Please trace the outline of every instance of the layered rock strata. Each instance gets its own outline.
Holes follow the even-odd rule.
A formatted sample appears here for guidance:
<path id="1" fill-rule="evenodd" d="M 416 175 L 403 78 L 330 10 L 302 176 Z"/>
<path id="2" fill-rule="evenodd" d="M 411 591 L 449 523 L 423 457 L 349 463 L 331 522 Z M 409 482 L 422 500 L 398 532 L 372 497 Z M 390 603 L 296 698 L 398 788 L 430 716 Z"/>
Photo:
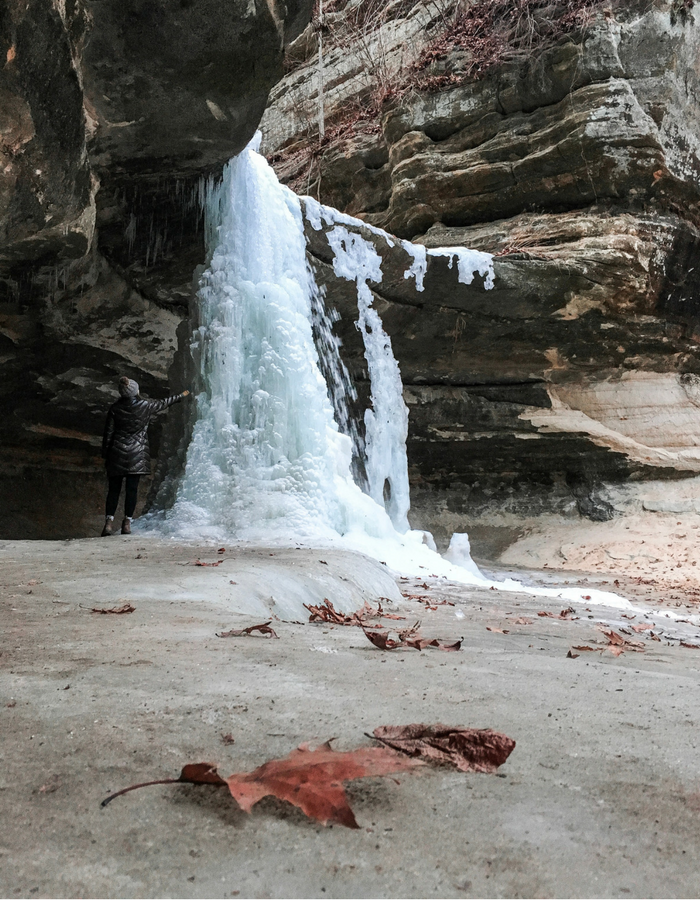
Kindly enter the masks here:
<path id="1" fill-rule="evenodd" d="M 445 259 L 431 259 L 422 294 L 402 275 L 408 265 L 399 246 L 380 252 L 395 259 L 373 290 L 402 371 L 410 415 L 409 438 L 414 524 L 446 537 L 452 530 L 468 530 L 490 553 L 518 534 L 534 515 L 549 513 L 600 520 L 644 503 L 646 479 L 665 479 L 670 495 L 683 495 L 685 479 L 700 466 L 699 348 L 700 157 L 697 59 L 700 29 L 692 15 L 683 22 L 672 17 L 672 4 L 656 4 L 652 9 L 603 14 L 585 33 L 571 36 L 526 62 L 498 68 L 486 78 L 435 94 L 410 94 L 384 113 L 379 130 L 325 149 L 319 161 L 321 199 L 392 233 L 429 246 L 467 246 L 496 254 L 494 290 L 458 284 Z M 305 133 L 294 129 L 288 109 L 311 84 L 311 62 L 279 84 L 264 118 L 266 146 L 284 177 L 292 178 Z M 330 301 L 341 312 L 340 331 L 351 370 L 360 384 L 363 379 L 362 352 L 353 329 L 352 291 L 335 278 L 322 237 L 309 229 L 310 251 Z M 342 78 L 327 95 L 329 118 L 355 95 L 357 78 Z M 622 498 L 618 487 L 638 485 Z M 289 152 L 276 143 L 284 132 Z"/>

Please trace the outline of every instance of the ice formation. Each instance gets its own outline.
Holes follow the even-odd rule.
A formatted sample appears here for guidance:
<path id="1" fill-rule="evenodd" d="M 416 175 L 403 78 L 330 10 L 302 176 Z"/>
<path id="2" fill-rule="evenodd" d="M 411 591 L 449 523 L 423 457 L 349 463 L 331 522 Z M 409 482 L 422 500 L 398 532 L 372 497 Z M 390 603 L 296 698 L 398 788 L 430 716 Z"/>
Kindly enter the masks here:
<path id="1" fill-rule="evenodd" d="M 372 244 L 360 235 L 349 231 L 340 224 L 326 233 L 329 244 L 334 253 L 334 273 L 356 283 L 358 295 L 358 326 L 363 339 L 371 387 L 371 407 L 365 411 L 365 463 L 369 494 L 379 505 L 384 505 L 395 528 L 402 534 L 409 530 L 408 515 L 410 504 L 406 442 L 408 431 L 408 411 L 403 399 L 403 387 L 399 368 L 393 353 L 390 339 L 384 329 L 379 315 L 372 305 L 374 298 L 367 281 L 378 283 L 382 280 L 381 259 Z"/>
<path id="2" fill-rule="evenodd" d="M 183 475 L 172 508 L 151 515 L 150 524 L 163 532 L 185 537 L 234 537 L 245 540 L 331 544 L 366 553 L 400 573 L 443 576 L 457 582 L 566 597 L 567 591 L 527 588 L 512 581 L 496 583 L 484 578 L 470 559 L 467 540 L 453 540 L 453 562 L 438 555 L 431 535 L 408 529 L 409 496 L 406 456 L 407 410 L 403 403 L 400 373 L 368 285 L 382 281 L 381 259 L 371 243 L 345 226 L 366 225 L 306 198 L 305 210 L 312 227 L 332 226 L 327 233 L 337 275 L 354 281 L 358 291 L 358 322 L 365 344 L 374 407 L 366 414 L 366 462 L 369 496 L 354 483 L 351 472 L 352 439 L 340 431 L 336 418 L 343 419 L 343 390 L 348 382 L 319 292 L 308 264 L 300 199 L 280 183 L 253 143 L 227 165 L 221 184 L 208 186 L 205 211 L 209 264 L 200 279 L 191 352 L 200 376 L 196 421 Z M 478 271 L 488 287 L 494 282 L 490 257 L 460 248 L 427 252 L 457 259 L 460 279 L 468 284 Z M 409 275 L 421 286 L 428 254 L 414 247 Z M 314 329 L 321 334 L 321 359 L 314 339 Z M 391 237 L 371 229 L 394 247 Z M 591 596 L 590 602 L 615 602 Z"/>
<path id="3" fill-rule="evenodd" d="M 197 419 L 175 505 L 161 517 L 161 528 L 172 533 L 217 537 L 226 534 L 244 539 L 327 538 L 358 530 L 377 539 L 395 533 L 383 506 L 378 506 L 354 484 L 351 474 L 351 439 L 338 430 L 311 329 L 316 288 L 307 264 L 300 204 L 295 194 L 280 185 L 264 158 L 251 145 L 227 165 L 221 185 L 210 188 L 206 202 L 207 236 L 210 247 L 210 264 L 200 279 L 192 353 L 204 389 L 197 396 Z"/>

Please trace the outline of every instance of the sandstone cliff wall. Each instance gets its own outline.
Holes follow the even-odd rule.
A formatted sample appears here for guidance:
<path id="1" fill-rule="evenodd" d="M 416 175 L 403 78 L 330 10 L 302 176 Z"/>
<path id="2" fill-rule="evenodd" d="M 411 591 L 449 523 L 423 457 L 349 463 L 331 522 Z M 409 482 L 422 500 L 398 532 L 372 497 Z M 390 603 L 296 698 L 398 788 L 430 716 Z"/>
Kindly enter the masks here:
<path id="1" fill-rule="evenodd" d="M 621 4 L 529 58 L 495 68 L 486 76 L 437 93 L 411 92 L 386 105 L 378 125 L 319 144 L 311 126 L 316 98 L 313 59 L 290 74 L 275 88 L 263 121 L 266 148 L 282 176 L 298 185 L 301 172 L 311 171 L 306 183 L 325 202 L 395 234 L 431 246 L 466 246 L 495 253 L 496 288 L 458 285 L 445 260 L 431 260 L 423 294 L 409 280 L 388 278 L 372 288 L 402 370 L 410 416 L 409 459 L 412 471 L 413 523 L 445 537 L 453 530 L 469 530 L 491 554 L 519 533 L 531 518 L 544 513 L 601 520 L 643 506 L 648 484 L 665 481 L 670 499 L 690 492 L 699 463 L 700 178 L 699 27 L 696 16 L 678 17 L 673 3 Z M 367 95 L 368 75 L 359 47 L 353 58 L 346 48 L 337 65 L 332 53 L 326 61 L 326 117 L 331 123 Z M 331 301 L 343 315 L 338 325 L 354 378 L 364 380 L 362 351 L 353 333 L 352 293 L 333 276 L 327 247 L 312 233 L 311 253 Z M 413 40 L 421 14 L 430 19 L 431 5 L 414 4 L 407 18 L 386 22 L 385 67 L 404 34 Z"/>
<path id="2" fill-rule="evenodd" d="M 0 6 L 0 510 L 0 537 L 66 537 L 95 533 L 103 501 L 103 466 L 99 454 L 104 417 L 120 373 L 137 379 L 146 395 L 162 396 L 183 386 L 168 376 L 177 347 L 177 328 L 188 309 L 194 269 L 205 261 L 198 198 L 199 179 L 213 175 L 249 141 L 260 121 L 269 91 L 282 74 L 284 48 L 309 22 L 312 0 L 9 0 Z M 157 456 L 160 429 L 154 428 L 152 443 Z"/>

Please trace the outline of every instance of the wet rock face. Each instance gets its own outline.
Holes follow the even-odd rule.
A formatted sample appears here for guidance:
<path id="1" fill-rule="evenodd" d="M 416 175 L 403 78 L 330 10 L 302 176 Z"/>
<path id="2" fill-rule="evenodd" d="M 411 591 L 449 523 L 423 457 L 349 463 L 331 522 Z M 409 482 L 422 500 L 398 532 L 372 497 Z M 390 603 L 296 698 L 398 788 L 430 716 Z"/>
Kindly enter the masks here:
<path id="1" fill-rule="evenodd" d="M 10 0 L 0 7 L 0 465 L 0 504 L 4 511 L 0 537 L 69 537 L 94 533 L 103 506 L 103 467 L 99 452 L 104 417 L 120 373 L 138 380 L 145 395 L 159 397 L 185 386 L 169 376 L 177 345 L 176 331 L 189 305 L 195 268 L 205 262 L 199 196 L 200 180 L 214 174 L 251 139 L 262 115 L 269 89 L 281 77 L 284 45 L 297 36 L 311 17 L 310 0 L 35 0 Z M 153 428 L 152 445 L 157 457 L 159 426 Z"/>
<path id="2" fill-rule="evenodd" d="M 478 277 L 472 286 L 460 285 L 445 259 L 430 259 L 423 293 L 402 276 L 411 262 L 401 248 L 377 247 L 384 260 L 384 280 L 371 287 L 401 368 L 410 415 L 409 440 L 414 525 L 432 529 L 439 539 L 458 529 L 474 535 L 516 532 L 531 516 L 552 512 L 599 521 L 642 505 L 647 479 L 678 480 L 697 473 L 700 462 L 699 346 L 700 246 L 700 156 L 697 58 L 700 42 L 698 18 L 672 24 L 669 8 L 658 7 L 640 16 L 602 18 L 584 36 L 554 46 L 527 64 L 505 67 L 483 80 L 434 95 L 412 95 L 384 115 L 381 131 L 327 150 L 321 160 L 321 199 L 388 231 L 431 247 L 466 246 L 495 254 L 495 289 L 486 291 Z M 351 372 L 361 385 L 365 377 L 361 344 L 354 329 L 353 290 L 334 276 L 331 253 L 321 233 L 308 226 L 310 255 L 341 318 L 337 325 Z M 283 81 L 274 91 L 280 97 L 267 112 L 269 151 L 289 100 Z M 328 103 L 350 102 L 341 85 Z M 292 155 L 277 164 L 290 178 Z M 298 71 L 290 76 L 289 89 L 304 82 Z M 377 245 L 378 238 L 366 229 L 363 236 Z"/>
<path id="3" fill-rule="evenodd" d="M 0 153 L 0 267 L 7 267 L 49 256 L 79 257 L 87 251 L 93 235 L 95 215 L 91 173 L 86 154 L 83 95 L 79 65 L 88 23 L 87 13 L 83 6 L 70 0 L 61 7 L 49 0 L 37 0 L 31 3 L 6 2 L 0 11 Z"/>

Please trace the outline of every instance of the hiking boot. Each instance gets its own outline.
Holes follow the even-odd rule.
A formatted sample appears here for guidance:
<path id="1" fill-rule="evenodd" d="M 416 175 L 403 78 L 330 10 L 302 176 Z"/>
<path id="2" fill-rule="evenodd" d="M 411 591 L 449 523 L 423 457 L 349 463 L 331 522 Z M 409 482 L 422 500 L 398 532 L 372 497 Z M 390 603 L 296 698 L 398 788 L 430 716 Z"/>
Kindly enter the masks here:
<path id="1" fill-rule="evenodd" d="M 104 527 L 102 531 L 101 536 L 111 536 L 113 533 L 113 518 L 106 518 Z"/>
<path id="2" fill-rule="evenodd" d="M 125 517 L 122 522 L 121 527 L 121 535 L 131 535 L 131 518 Z"/>

